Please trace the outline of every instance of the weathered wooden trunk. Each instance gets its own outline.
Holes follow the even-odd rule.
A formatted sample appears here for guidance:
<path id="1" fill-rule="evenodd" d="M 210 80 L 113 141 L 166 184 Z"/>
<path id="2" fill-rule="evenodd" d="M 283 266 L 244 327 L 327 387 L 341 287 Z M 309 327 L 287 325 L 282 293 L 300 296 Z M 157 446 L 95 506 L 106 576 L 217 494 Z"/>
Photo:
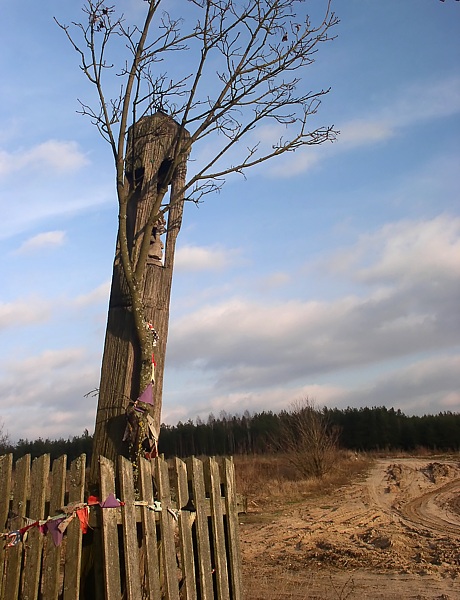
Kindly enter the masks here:
<path id="1" fill-rule="evenodd" d="M 111 291 L 95 428 L 93 458 L 102 455 L 114 461 L 121 454 L 127 455 L 127 446 L 121 442 L 125 425 L 124 411 L 130 400 L 135 400 L 139 394 L 140 354 L 133 316 L 131 299 L 123 272 L 118 246 L 114 263 Z M 157 197 L 157 192 L 176 146 L 179 127 L 175 121 L 160 112 L 150 117 L 145 117 L 130 129 L 127 145 L 127 176 L 135 193 L 128 206 L 127 229 L 131 255 L 136 262 L 147 220 Z M 168 331 L 170 297 L 176 239 L 182 222 L 183 200 L 178 194 L 185 184 L 187 155 L 175 170 L 171 183 L 169 200 L 172 204 L 165 225 L 164 259 L 158 258 L 158 248 L 152 253 L 157 256 L 148 258 L 142 288 L 146 317 L 157 331 L 159 338 L 155 351 L 155 382 L 153 388 L 154 401 L 152 415 L 159 429 L 162 401 L 164 364 Z M 93 461 L 91 469 L 91 479 L 95 479 L 98 465 Z M 181 132 L 183 144 L 188 132 Z M 158 233 L 156 241 L 158 247 L 160 239 Z"/>

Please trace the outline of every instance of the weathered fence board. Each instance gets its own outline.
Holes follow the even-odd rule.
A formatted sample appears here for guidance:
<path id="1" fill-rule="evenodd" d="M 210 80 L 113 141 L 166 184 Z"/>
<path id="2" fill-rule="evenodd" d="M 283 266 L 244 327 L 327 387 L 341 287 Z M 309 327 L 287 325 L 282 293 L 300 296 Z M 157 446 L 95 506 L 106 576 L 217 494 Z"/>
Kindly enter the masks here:
<path id="1" fill-rule="evenodd" d="M 57 600 L 59 595 L 60 587 L 60 572 L 61 546 L 55 546 L 50 536 L 46 536 L 44 542 L 44 546 L 42 572 L 43 582 L 42 586 L 43 596 L 44 600 Z M 54 461 L 52 468 L 50 484 L 50 494 L 49 515 L 57 514 L 65 502 L 66 474 L 67 457 L 64 455 Z"/>
<path id="2" fill-rule="evenodd" d="M 188 510 L 181 510 L 179 516 L 179 536 L 182 560 L 181 564 L 182 570 L 182 581 L 181 594 L 185 600 L 197 600 L 194 554 L 193 553 L 193 543 L 192 526 L 195 520 L 195 512 Z M 177 507 L 186 507 L 191 502 L 189 494 L 186 463 L 175 457 L 174 468 L 177 503 Z"/>
<path id="3" fill-rule="evenodd" d="M 179 600 L 179 595 L 174 534 L 175 525 L 173 517 L 169 511 L 172 507 L 170 495 L 170 490 L 168 468 L 166 461 L 158 458 L 155 461 L 155 470 L 158 495 L 162 509 L 160 513 L 161 535 L 161 546 L 162 550 L 161 554 L 163 561 L 164 591 L 167 600 Z"/>
<path id="4" fill-rule="evenodd" d="M 65 455 L 54 461 L 51 472 L 49 454 L 30 462 L 30 455 L 19 459 L 13 470 L 12 455 L 0 457 L 0 516 L 4 546 L 0 552 L 0 592 L 2 600 L 92 600 L 96 598 L 113 600 L 242 600 L 237 509 L 233 461 L 226 459 L 217 462 L 214 458 L 165 461 L 161 456 L 151 462 L 141 458 L 138 471 L 134 473 L 132 464 L 121 456 L 116 470 L 112 462 L 103 457 L 99 459 L 99 498 L 89 500 L 85 488 L 86 456 L 82 456 L 73 461 L 68 472 Z M 92 530 L 82 547 L 88 518 Z M 82 567 L 83 549 L 86 562 Z"/>
<path id="5" fill-rule="evenodd" d="M 207 508 L 203 469 L 203 462 L 193 457 L 186 462 L 190 470 L 192 493 L 196 511 L 196 533 L 199 573 L 197 573 L 197 578 L 200 588 L 200 592 L 202 600 L 209 600 L 213 598 L 213 592 L 212 571 Z"/>
<path id="6" fill-rule="evenodd" d="M 75 517 L 72 522 L 68 525 L 64 574 L 63 600 L 78 600 L 80 595 L 80 579 L 82 548 L 82 532 L 79 520 Z M 86 456 L 83 454 L 72 462 L 70 470 L 69 485 L 69 505 L 80 504 L 84 502 L 85 490 Z"/>
<path id="7" fill-rule="evenodd" d="M 11 495 L 13 455 L 9 454 L 0 457 L 0 526 L 2 529 L 6 523 L 9 511 Z M 2 576 L 2 581 L 0 581 L 0 597 L 4 599 L 4 580 L 3 576 L 5 564 L 6 553 L 3 549 L 0 553 L 0 576 Z"/>
<path id="8" fill-rule="evenodd" d="M 15 474 L 13 486 L 13 496 L 11 506 L 11 512 L 13 516 L 9 520 L 11 524 L 10 529 L 14 531 L 20 528 L 25 522 L 27 499 L 30 487 L 30 455 L 26 455 L 16 462 Z M 19 542 L 8 550 L 6 558 L 6 566 L 5 581 L 3 593 L 4 600 L 16 600 L 19 594 L 20 581 L 23 555 L 23 542 Z"/>
<path id="9" fill-rule="evenodd" d="M 121 600 L 121 585 L 118 534 L 117 515 L 115 510 L 101 510 L 102 534 L 102 539 L 104 574 L 104 587 L 107 599 Z M 100 469 L 100 487 L 101 497 L 105 498 L 110 494 L 115 494 L 115 476 L 113 463 L 104 457 L 100 457 L 99 461 Z"/>
<path id="10" fill-rule="evenodd" d="M 213 544 L 217 594 L 218 600 L 230 600 L 226 553 L 225 536 L 222 505 L 221 498 L 221 484 L 220 479 L 219 466 L 214 459 L 209 458 L 205 463 L 206 483 L 210 494 L 212 534 L 212 540 Z"/>
<path id="11" fill-rule="evenodd" d="M 25 555 L 23 577 L 23 596 L 24 600 L 37 600 L 40 582 L 41 562 L 41 558 L 43 546 L 43 537 L 38 528 L 34 527 L 28 532 L 27 543 L 27 551 Z M 40 520 L 44 519 L 46 494 L 50 465 L 50 459 L 49 455 L 43 455 L 32 462 L 31 475 L 30 515 L 34 515 L 33 519 Z"/>
<path id="12" fill-rule="evenodd" d="M 126 589 L 127 600 L 137 600 L 142 597 L 139 564 L 140 564 L 137 537 L 136 513 L 134 504 L 135 498 L 132 464 L 125 457 L 120 457 L 119 467 L 120 475 L 120 493 L 125 505 L 122 511 L 123 536 L 125 557 L 125 567 Z"/>
<path id="13" fill-rule="evenodd" d="M 230 459 L 224 459 L 223 464 L 223 469 L 225 506 L 228 540 L 228 547 L 229 561 L 231 576 L 231 591 L 233 600 L 242 600 L 242 586 L 241 571 L 240 567 L 241 563 L 241 556 L 239 543 L 238 524 L 237 499 L 235 484 L 234 462 Z"/>
<path id="14" fill-rule="evenodd" d="M 152 515 L 150 507 L 154 502 L 151 465 L 147 460 L 141 460 L 140 469 L 140 492 L 141 496 L 145 502 L 146 506 L 141 507 L 141 516 L 143 531 L 143 540 L 141 569 L 143 573 L 145 596 L 148 600 L 156 600 L 161 597 L 160 572 L 158 549 L 156 523 L 156 519 L 152 519 Z"/>

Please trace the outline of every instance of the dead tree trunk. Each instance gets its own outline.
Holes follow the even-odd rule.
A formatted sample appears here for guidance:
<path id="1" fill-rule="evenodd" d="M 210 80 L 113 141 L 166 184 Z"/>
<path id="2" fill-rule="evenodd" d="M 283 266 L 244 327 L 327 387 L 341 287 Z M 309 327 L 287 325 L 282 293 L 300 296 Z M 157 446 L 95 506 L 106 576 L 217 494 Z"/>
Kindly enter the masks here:
<path id="1" fill-rule="evenodd" d="M 128 447 L 122 440 L 126 423 L 125 412 L 129 401 L 137 399 L 140 393 L 141 354 L 138 334 L 134 322 L 131 298 L 122 267 L 118 243 L 114 264 L 96 419 L 91 470 L 91 480 L 96 481 L 98 456 L 102 455 L 113 461 L 121 454 L 128 456 Z M 126 174 L 132 191 L 127 217 L 127 231 L 132 263 L 136 263 L 146 224 L 158 195 L 158 191 L 170 166 L 180 133 L 182 144 L 188 136 L 175 121 L 161 112 L 152 116 L 143 118 L 130 128 L 127 144 Z M 170 297 L 176 239 L 181 225 L 184 199 L 178 196 L 185 184 L 187 156 L 185 154 L 174 171 L 171 181 L 169 201 L 170 208 L 166 215 L 167 223 L 160 217 L 152 235 L 152 241 L 141 285 L 145 315 L 145 319 L 153 325 L 159 337 L 154 353 L 156 366 L 153 388 L 153 404 L 151 412 L 158 432 L 160 428 L 164 365 L 168 330 Z M 163 253 L 160 237 L 162 230 L 166 235 Z"/>

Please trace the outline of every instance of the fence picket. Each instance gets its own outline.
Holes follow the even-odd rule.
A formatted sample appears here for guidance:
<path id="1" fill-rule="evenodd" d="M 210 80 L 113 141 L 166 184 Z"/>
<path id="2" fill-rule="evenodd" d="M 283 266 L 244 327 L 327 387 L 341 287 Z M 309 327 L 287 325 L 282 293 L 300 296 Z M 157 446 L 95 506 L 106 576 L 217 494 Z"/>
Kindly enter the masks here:
<path id="1" fill-rule="evenodd" d="M 197 546 L 198 571 L 197 576 L 197 583 L 199 586 L 199 592 L 201 600 L 210 600 L 214 598 L 213 590 L 212 571 L 207 510 L 207 506 L 203 470 L 203 463 L 194 457 L 187 459 L 187 464 L 191 481 L 193 501 L 196 509 L 196 517 L 195 526 Z"/>
<path id="2" fill-rule="evenodd" d="M 0 528 L 2 532 L 6 532 L 6 526 L 11 496 L 12 480 L 12 471 L 13 455 L 11 454 L 0 456 Z M 4 576 L 3 578 L 6 554 L 5 550 L 0 550 L 0 575 L 1 579 L 0 584 L 0 598 L 4 598 L 3 590 Z"/>
<path id="3" fill-rule="evenodd" d="M 136 514 L 134 502 L 135 498 L 134 488 L 132 463 L 124 457 L 120 457 L 119 462 L 120 488 L 120 493 L 125 504 L 122 511 L 124 554 L 126 581 L 126 594 L 127 600 L 138 600 L 142 598 L 139 565 L 139 555 L 137 539 L 137 533 Z"/>
<path id="4" fill-rule="evenodd" d="M 157 538 L 157 531 L 155 514 L 146 506 L 141 507 L 141 515 L 143 531 L 143 566 L 145 574 L 145 591 L 149 600 L 157 600 L 161 599 L 160 573 Z M 140 460 L 140 491 L 141 497 L 149 505 L 153 505 L 154 499 L 152 480 L 151 463 L 144 459 Z"/>
<path id="5" fill-rule="evenodd" d="M 26 549 L 24 562 L 23 583 L 23 590 L 22 594 L 23 600 L 36 600 L 39 590 L 42 552 L 43 546 L 43 537 L 37 527 L 33 527 L 27 534 L 27 544 L 24 539 Z M 50 467 L 50 455 L 46 454 L 34 459 L 32 464 L 31 473 L 30 517 L 35 520 L 42 520 L 44 517 L 46 494 Z"/>
<path id="6" fill-rule="evenodd" d="M 210 496 L 210 502 L 213 544 L 213 554 L 216 576 L 217 600 L 230 600 L 226 550 L 224 526 L 221 493 L 221 484 L 220 479 L 219 466 L 214 457 L 209 457 L 204 465 L 205 467 L 206 481 Z"/>
<path id="7" fill-rule="evenodd" d="M 182 508 L 188 506 L 192 509 L 191 502 L 189 495 L 186 463 L 175 457 L 174 465 L 175 483 L 177 494 L 177 505 L 181 510 L 178 518 L 180 546 L 181 552 L 182 582 L 181 593 L 184 600 L 197 600 L 197 596 L 195 580 L 195 566 L 193 546 L 192 526 L 195 520 L 195 510 L 186 510 Z"/>
<path id="8" fill-rule="evenodd" d="M 60 568 L 61 546 L 55 546 L 51 538 L 48 534 L 44 541 L 43 564 L 42 568 L 43 578 L 42 592 L 43 596 L 43 600 L 57 600 L 60 589 Z M 66 473 L 67 457 L 64 455 L 53 461 L 50 484 L 50 497 L 49 516 L 57 514 L 64 503 L 66 480 Z"/>
<path id="9" fill-rule="evenodd" d="M 13 528 L 17 530 L 24 525 L 26 512 L 27 498 L 30 486 L 30 455 L 26 455 L 17 461 L 15 466 L 13 491 L 12 512 L 14 516 L 11 522 L 14 523 Z M 7 563 L 7 567 L 4 592 L 4 600 L 16 600 L 19 594 L 21 572 L 23 543 L 19 541 L 14 547 L 8 548 Z"/>
<path id="10" fill-rule="evenodd" d="M 80 593 L 80 580 L 82 549 L 82 533 L 79 520 L 78 518 L 74 518 L 67 528 L 66 554 L 64 572 L 63 600 L 78 600 Z M 69 504 L 79 503 L 83 503 L 85 490 L 86 459 L 86 455 L 83 454 L 71 463 L 69 483 Z"/>
<path id="11" fill-rule="evenodd" d="M 231 591 L 231 596 L 232 600 L 242 600 L 243 596 L 242 588 L 241 567 L 241 557 L 239 541 L 238 528 L 237 497 L 236 497 L 234 463 L 232 459 L 224 458 L 222 465 L 225 499 L 226 523 L 228 545 L 229 562 Z"/>
<path id="12" fill-rule="evenodd" d="M 103 560 L 104 568 L 104 585 L 107 600 L 121 600 L 121 585 L 120 568 L 118 534 L 117 517 L 118 509 L 101 509 L 102 535 Z M 100 474 L 100 485 L 101 495 L 104 500 L 111 493 L 115 494 L 115 476 L 113 463 L 109 460 L 102 456 L 99 458 Z"/>
<path id="13" fill-rule="evenodd" d="M 174 534 L 174 526 L 173 517 L 168 510 L 172 505 L 170 494 L 169 476 L 167 463 L 163 458 L 157 457 L 155 460 L 155 470 L 158 495 L 162 509 L 160 513 L 161 542 L 163 563 L 164 567 L 164 590 L 167 600 L 179 600 L 179 595 Z"/>

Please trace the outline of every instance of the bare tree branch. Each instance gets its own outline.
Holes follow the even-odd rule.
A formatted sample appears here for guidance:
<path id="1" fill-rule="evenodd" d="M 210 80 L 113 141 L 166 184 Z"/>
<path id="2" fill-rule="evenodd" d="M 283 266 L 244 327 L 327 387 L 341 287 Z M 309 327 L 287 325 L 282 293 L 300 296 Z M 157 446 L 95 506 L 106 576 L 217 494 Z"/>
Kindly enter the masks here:
<path id="1" fill-rule="evenodd" d="M 247 169 L 304 146 L 315 145 L 334 140 L 337 134 L 332 125 L 310 126 L 311 118 L 317 115 L 322 99 L 330 90 L 306 91 L 305 72 L 314 62 L 320 46 L 333 39 L 332 30 L 339 21 L 331 9 L 331 0 L 323 0 L 322 16 L 314 19 L 307 14 L 303 0 L 189 0 L 172 7 L 166 0 L 146 0 L 143 24 L 129 22 L 129 16 L 118 14 L 116 6 L 107 4 L 104 0 L 86 0 L 83 7 L 84 21 L 65 25 L 56 20 L 77 54 L 82 72 L 96 91 L 96 103 L 79 100 L 81 114 L 89 118 L 110 146 L 114 158 L 116 190 L 119 209 L 118 222 L 118 249 L 132 302 L 137 334 L 143 355 L 147 355 L 144 315 L 140 285 L 144 277 L 152 227 L 184 199 L 198 203 L 207 195 L 221 189 L 226 177 L 232 173 L 244 174 Z M 127 231 L 129 206 L 139 189 L 129 181 L 128 173 L 135 174 L 134 153 L 135 135 L 128 141 L 128 130 L 143 118 L 156 112 L 165 113 L 178 124 L 177 133 L 168 151 L 168 165 L 155 187 L 156 195 L 144 227 L 136 241 L 136 250 L 130 247 Z M 181 189 L 170 194 L 169 189 L 176 171 L 196 146 L 210 142 L 215 148 L 212 157 L 199 164 Z M 273 123 L 285 127 L 285 135 L 275 132 L 270 145 L 259 143 L 258 134 L 260 126 Z"/>
<path id="2" fill-rule="evenodd" d="M 339 454 L 339 430 L 330 424 L 324 412 L 317 408 L 314 402 L 307 398 L 305 400 L 294 402 L 289 412 L 283 415 L 278 446 L 280 451 L 286 454 L 288 460 L 303 476 L 320 478 L 332 470 Z"/>

